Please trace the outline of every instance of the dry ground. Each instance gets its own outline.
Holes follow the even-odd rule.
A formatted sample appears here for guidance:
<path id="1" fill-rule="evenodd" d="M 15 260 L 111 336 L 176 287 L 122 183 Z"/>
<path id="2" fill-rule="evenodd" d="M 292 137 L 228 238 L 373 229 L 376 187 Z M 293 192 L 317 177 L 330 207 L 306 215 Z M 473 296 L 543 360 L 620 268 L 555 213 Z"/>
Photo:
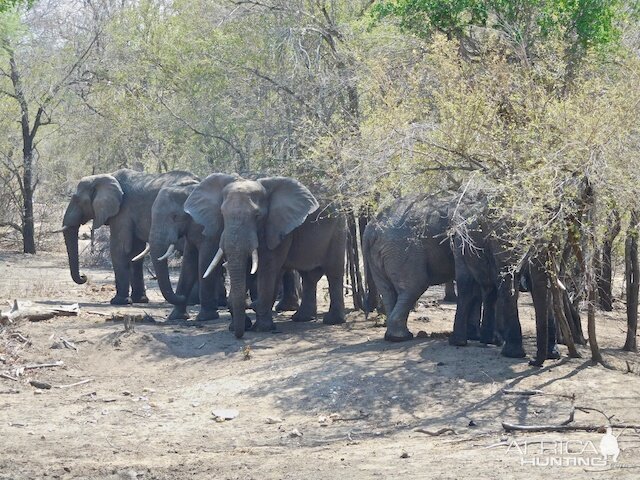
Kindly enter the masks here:
<path id="1" fill-rule="evenodd" d="M 444 333 L 451 329 L 455 305 L 437 303 L 443 289 L 430 289 L 409 322 L 414 333 L 422 330 L 430 336 L 398 345 L 382 341 L 384 330 L 372 320 L 352 311 L 345 326 L 325 326 L 321 323 L 293 324 L 286 314 L 278 318 L 278 334 L 249 333 L 240 341 L 227 331 L 228 313 L 216 322 L 163 324 L 168 311 L 153 281 L 149 281 L 151 303 L 143 308 L 109 308 L 113 278 L 110 270 L 84 269 L 91 282 L 79 287 L 71 281 L 63 254 L 0 254 L 0 309 L 16 299 L 57 303 L 81 303 L 79 317 L 61 317 L 37 323 L 23 322 L 3 332 L 0 370 L 12 370 L 21 365 L 61 360 L 65 366 L 26 371 L 18 381 L 0 378 L 0 478 L 281 479 L 435 478 L 440 479 L 546 478 L 558 474 L 568 478 L 637 478 L 640 474 L 640 436 L 630 428 L 618 438 L 622 451 L 617 463 L 604 466 L 531 466 L 525 461 L 557 454 L 520 453 L 497 442 L 573 440 L 572 457 L 578 441 L 600 443 L 600 433 L 504 434 L 501 421 L 529 424 L 559 423 L 568 417 L 572 400 L 554 394 L 575 395 L 575 403 L 615 415 L 615 421 L 640 424 L 640 375 L 625 372 L 627 363 L 640 372 L 638 356 L 618 351 L 624 340 L 624 309 L 598 314 L 599 339 L 607 358 L 622 371 L 610 371 L 588 363 L 588 350 L 580 348 L 584 358 L 552 361 L 543 369 L 528 367 L 526 360 L 501 358 L 498 348 L 473 345 L 463 348 L 448 347 Z M 121 322 L 108 321 L 110 313 L 145 310 L 159 323 L 139 323 L 133 332 L 125 332 Z M 529 297 L 525 295 L 520 303 L 528 352 L 532 352 L 533 318 Z M 548 394 L 525 397 L 502 394 L 503 389 L 541 389 Z M 575 424 L 602 424 L 602 415 L 577 412 Z M 224 422 L 214 421 L 213 409 L 237 409 L 237 418 Z M 78 350 L 50 348 L 61 336 L 77 345 Z M 416 431 L 419 427 L 433 433 L 446 426 L 456 432 L 434 436 Z M 32 379 L 52 384 L 54 388 L 40 391 L 29 384 Z M 11 331 L 21 333 L 30 343 L 8 336 Z M 92 382 L 68 388 L 56 388 L 87 379 Z"/>

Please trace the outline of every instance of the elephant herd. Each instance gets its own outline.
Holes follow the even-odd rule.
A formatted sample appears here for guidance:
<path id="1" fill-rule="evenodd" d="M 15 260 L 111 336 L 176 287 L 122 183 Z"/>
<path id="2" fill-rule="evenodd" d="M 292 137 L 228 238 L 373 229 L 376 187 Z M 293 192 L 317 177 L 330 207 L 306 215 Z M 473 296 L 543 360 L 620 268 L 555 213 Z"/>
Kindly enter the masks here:
<path id="1" fill-rule="evenodd" d="M 344 323 L 343 281 L 346 229 L 344 215 L 326 205 L 321 206 L 309 189 L 293 178 L 270 177 L 253 180 L 234 175 L 212 174 L 202 181 L 190 173 L 177 171 L 161 174 L 148 174 L 122 168 L 114 173 L 88 176 L 81 179 L 64 215 L 63 229 L 72 279 L 80 285 L 87 281 L 79 271 L 78 232 L 80 226 L 92 219 L 94 229 L 107 224 L 110 228 L 110 253 L 115 275 L 116 293 L 110 304 L 147 303 L 142 266 L 144 256 L 150 252 L 162 294 L 175 308 L 169 318 L 186 318 L 187 297 L 195 284 L 199 281 L 200 320 L 215 319 L 223 290 L 222 261 L 229 277 L 230 289 L 228 301 L 233 318 L 231 328 L 239 339 L 251 322 L 246 315 L 247 276 L 256 275 L 257 297 L 254 303 L 256 322 L 251 328 L 258 331 L 273 331 L 272 309 L 283 274 L 294 269 L 300 272 L 303 282 L 301 303 L 293 319 L 306 322 L 316 316 L 316 285 L 324 274 L 329 282 L 330 309 L 323 317 L 324 324 Z M 167 261 L 175 249 L 183 250 L 183 260 L 179 280 L 174 293 L 170 282 Z"/>
<path id="2" fill-rule="evenodd" d="M 273 331 L 272 309 L 284 275 L 296 269 L 302 278 L 302 298 L 293 321 L 308 321 L 315 317 L 317 281 L 325 274 L 329 285 L 330 307 L 323 317 L 324 324 L 345 323 L 343 288 L 346 240 L 346 220 L 344 214 L 327 202 L 320 203 L 314 194 L 299 181 L 286 177 L 245 178 L 235 175 L 213 173 L 202 181 L 191 173 L 179 171 L 153 175 L 123 168 L 111 174 L 94 175 L 81 178 L 64 214 L 63 229 L 72 279 L 81 285 L 87 279 L 79 270 L 78 227 L 92 219 L 94 229 L 107 224 L 110 228 L 110 251 L 117 289 L 111 304 L 147 303 L 142 265 L 145 254 L 150 253 L 163 297 L 175 307 L 169 318 L 188 318 L 186 307 L 190 292 L 197 287 L 201 307 L 197 320 L 218 319 L 218 307 L 225 302 L 223 266 L 228 274 L 230 289 L 227 303 L 233 316 L 230 328 L 239 339 L 249 327 L 257 331 Z M 534 363 L 539 366 L 548 358 L 557 358 L 555 326 L 549 312 L 548 278 L 541 262 L 532 255 L 525 259 L 517 258 L 501 239 L 500 230 L 507 226 L 489 220 L 487 201 L 481 193 L 461 195 L 415 196 L 400 198 L 382 210 L 369 222 L 362 236 L 365 270 L 372 295 L 377 286 L 387 317 L 386 341 L 404 341 L 413 337 L 407 326 L 407 315 L 428 286 L 457 281 L 458 302 L 450 344 L 461 346 L 472 340 L 503 345 L 503 356 L 524 357 L 517 303 L 519 278 L 525 275 L 535 304 L 538 347 Z M 180 275 L 175 292 L 169 278 L 168 260 L 175 249 L 183 252 Z M 246 317 L 247 293 L 253 276 L 256 284 L 255 325 Z"/>

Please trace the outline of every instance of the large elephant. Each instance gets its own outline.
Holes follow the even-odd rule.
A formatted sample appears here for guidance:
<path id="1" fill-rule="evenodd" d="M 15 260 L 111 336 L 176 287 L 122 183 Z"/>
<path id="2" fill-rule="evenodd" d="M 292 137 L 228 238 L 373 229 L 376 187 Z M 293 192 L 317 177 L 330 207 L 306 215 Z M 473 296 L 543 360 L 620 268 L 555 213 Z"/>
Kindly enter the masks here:
<path id="1" fill-rule="evenodd" d="M 184 210 L 184 203 L 198 184 L 192 184 L 167 186 L 161 189 L 153 205 L 151 227 L 148 241 L 152 260 L 161 292 L 165 299 L 175 306 L 168 319 L 187 319 L 187 296 L 200 277 L 198 288 L 201 308 L 196 320 L 211 320 L 219 317 L 217 309 L 219 300 L 224 294 L 224 281 L 222 273 L 222 267 L 218 267 L 214 273 L 206 278 L 201 278 L 213 257 L 212 251 L 220 239 L 205 237 L 202 232 L 202 226 L 196 224 Z M 175 292 L 171 284 L 168 266 L 168 259 L 182 238 L 184 242 L 182 263 L 179 280 Z"/>
<path id="2" fill-rule="evenodd" d="M 79 284 L 86 283 L 86 276 L 80 274 L 78 252 L 78 230 L 81 225 L 93 220 L 93 230 L 108 224 L 110 228 L 110 253 L 115 276 L 116 294 L 111 300 L 111 304 L 147 303 L 141 261 L 134 262 L 130 261 L 144 250 L 150 231 L 152 206 L 160 189 L 165 186 L 183 183 L 196 183 L 198 178 L 188 172 L 176 171 L 160 174 L 147 174 L 128 169 L 122 169 L 110 174 L 91 175 L 81 179 L 68 205 L 63 220 L 63 228 L 72 279 Z"/>
<path id="3" fill-rule="evenodd" d="M 168 186 L 161 189 L 153 205 L 152 212 L 152 223 L 148 241 L 152 260 L 161 292 L 166 300 L 175 306 L 168 319 L 188 319 L 186 296 L 200 279 L 198 286 L 200 310 L 195 320 L 211 320 L 219 317 L 217 306 L 226 305 L 224 281 L 222 266 L 218 266 L 211 275 L 203 278 L 205 271 L 211 262 L 220 242 L 220 235 L 209 237 L 204 236 L 202 226 L 193 221 L 190 215 L 184 211 L 184 204 L 197 185 L 193 183 L 176 186 Z M 183 256 L 179 280 L 175 292 L 171 284 L 168 267 L 168 260 L 180 240 L 184 240 Z M 281 309 L 297 309 L 298 300 L 292 273 L 288 272 L 284 277 L 283 297 L 280 304 Z"/>
<path id="4" fill-rule="evenodd" d="M 449 339 L 450 344 L 458 346 L 467 345 L 467 317 L 480 289 L 483 307 L 481 341 L 490 342 L 497 328 L 504 341 L 502 355 L 516 358 L 525 356 L 522 340 L 522 334 L 517 305 L 520 275 L 526 275 L 535 310 L 537 346 L 536 356 L 530 363 L 539 367 L 548 358 L 560 358 L 555 343 L 555 321 L 550 312 L 550 300 L 547 286 L 549 280 L 542 255 L 530 254 L 523 258 L 517 249 L 507 243 L 508 225 L 504 221 L 492 220 L 486 197 L 481 193 L 465 195 L 455 202 L 455 208 L 450 210 L 451 230 L 455 233 L 453 239 L 458 300 L 453 332 Z"/>
<path id="5" fill-rule="evenodd" d="M 343 216 L 328 209 L 319 209 L 318 201 L 307 188 L 295 179 L 284 177 L 272 177 L 255 180 L 247 180 L 237 176 L 213 173 L 197 186 L 187 200 L 184 208 L 198 224 L 204 226 L 204 235 L 220 238 L 219 247 L 207 271 L 212 271 L 226 256 L 226 267 L 230 280 L 230 300 L 235 334 L 239 339 L 245 332 L 245 313 L 246 271 L 251 258 L 251 272 L 257 272 L 258 299 L 255 306 L 256 314 L 255 331 L 272 331 L 275 327 L 271 316 L 278 280 L 283 269 L 297 269 L 301 274 L 304 288 L 301 306 L 294 316 L 295 321 L 308 321 L 315 315 L 317 281 L 325 274 L 329 282 L 330 308 L 323 318 L 325 324 L 344 323 L 343 277 L 346 236 L 346 223 Z"/>
<path id="6" fill-rule="evenodd" d="M 455 275 L 453 255 L 447 233 L 448 227 L 448 210 L 450 199 L 417 195 L 399 199 L 380 211 L 366 227 L 363 237 L 363 250 L 365 261 L 365 270 L 372 278 L 381 296 L 387 317 L 387 325 L 385 339 L 389 341 L 402 341 L 412 339 L 413 335 L 406 326 L 409 313 L 419 298 L 430 286 L 453 281 Z"/>

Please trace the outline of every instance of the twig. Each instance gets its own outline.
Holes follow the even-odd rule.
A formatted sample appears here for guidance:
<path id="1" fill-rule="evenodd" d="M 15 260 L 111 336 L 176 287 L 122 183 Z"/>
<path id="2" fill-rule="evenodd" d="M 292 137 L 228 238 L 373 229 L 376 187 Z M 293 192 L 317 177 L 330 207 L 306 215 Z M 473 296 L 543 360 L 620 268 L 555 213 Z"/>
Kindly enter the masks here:
<path id="1" fill-rule="evenodd" d="M 431 431 L 421 428 L 417 428 L 413 430 L 416 432 L 423 433 L 428 435 L 431 436 L 437 436 L 442 435 L 449 432 L 453 434 L 453 435 L 457 435 L 457 431 L 456 433 L 454 429 L 448 427 L 444 427 L 436 431 Z"/>
<path id="2" fill-rule="evenodd" d="M 57 362 L 49 363 L 37 364 L 27 365 L 23 367 L 25 370 L 30 369 L 45 368 L 49 368 L 63 366 L 65 362 L 61 361 L 55 361 Z"/>
<path id="3" fill-rule="evenodd" d="M 18 381 L 18 378 L 12 376 L 7 373 L 3 372 L 0 372 L 0 377 L 15 381 Z"/>
<path id="4" fill-rule="evenodd" d="M 66 348 L 72 349 L 76 351 L 78 351 L 78 350 L 77 346 L 73 343 L 69 341 L 63 337 L 60 337 L 60 339 Z"/>
<path id="5" fill-rule="evenodd" d="M 56 385 L 55 388 L 63 389 L 65 388 L 69 388 L 85 384 L 93 381 L 95 379 L 84 379 L 86 380 L 79 381 L 71 384 L 63 385 Z"/>
<path id="6" fill-rule="evenodd" d="M 567 395 L 569 394 L 564 394 L 548 393 L 541 390 L 523 390 L 507 389 L 503 389 L 502 392 L 506 395 L 532 396 L 537 395 L 541 395 L 556 396 L 570 399 L 575 400 L 575 394 Z"/>
<path id="7" fill-rule="evenodd" d="M 508 432 L 518 431 L 531 432 L 546 432 L 553 431 L 557 432 L 576 431 L 598 431 L 604 428 L 604 425 L 568 425 L 564 424 L 556 425 L 525 425 L 511 424 L 506 422 L 502 422 L 503 429 Z M 612 428 L 625 428 L 636 429 L 640 428 L 640 424 L 608 424 Z"/>
<path id="8" fill-rule="evenodd" d="M 20 333 L 18 332 L 16 332 L 11 334 L 11 337 L 19 339 L 20 341 L 28 345 L 31 344 L 31 341 L 25 337 Z"/>

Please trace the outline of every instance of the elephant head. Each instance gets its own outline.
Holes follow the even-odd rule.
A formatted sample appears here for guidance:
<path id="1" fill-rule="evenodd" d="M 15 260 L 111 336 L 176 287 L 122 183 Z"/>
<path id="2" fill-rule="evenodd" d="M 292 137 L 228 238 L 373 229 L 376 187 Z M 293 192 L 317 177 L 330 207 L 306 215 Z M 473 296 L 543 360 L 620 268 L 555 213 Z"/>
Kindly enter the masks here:
<path id="1" fill-rule="evenodd" d="M 230 281 L 230 298 L 236 336 L 240 337 L 244 333 L 246 280 L 246 274 L 249 258 L 252 259 L 252 273 L 256 272 L 259 262 L 258 247 L 274 250 L 285 237 L 304 222 L 308 215 L 318 208 L 318 202 L 307 188 L 295 179 L 283 177 L 270 177 L 254 181 L 223 174 L 212 174 L 196 187 L 185 203 L 185 211 L 190 214 L 194 221 L 204 227 L 203 233 L 207 236 L 220 235 L 220 247 L 207 271 L 209 274 L 225 255 L 227 262 L 226 266 Z"/>
<path id="2" fill-rule="evenodd" d="M 180 238 L 185 236 L 192 222 L 191 217 L 184 210 L 185 202 L 197 184 L 191 184 L 173 187 L 164 187 L 158 194 L 152 208 L 152 219 L 149 240 L 150 251 L 160 290 L 167 301 L 175 305 L 182 305 L 186 303 L 186 297 L 175 294 L 170 281 L 168 267 L 168 259 L 175 249 L 176 244 Z"/>
<path id="3" fill-rule="evenodd" d="M 117 179 L 111 175 L 103 174 L 83 177 L 78 184 L 76 191 L 72 196 L 64 215 L 63 222 L 63 230 L 72 279 L 79 284 L 86 283 L 86 276 L 79 273 L 78 245 L 78 232 L 80 225 L 84 224 L 93 218 L 93 230 L 108 223 L 109 219 L 118 213 L 123 197 L 123 191 Z"/>

